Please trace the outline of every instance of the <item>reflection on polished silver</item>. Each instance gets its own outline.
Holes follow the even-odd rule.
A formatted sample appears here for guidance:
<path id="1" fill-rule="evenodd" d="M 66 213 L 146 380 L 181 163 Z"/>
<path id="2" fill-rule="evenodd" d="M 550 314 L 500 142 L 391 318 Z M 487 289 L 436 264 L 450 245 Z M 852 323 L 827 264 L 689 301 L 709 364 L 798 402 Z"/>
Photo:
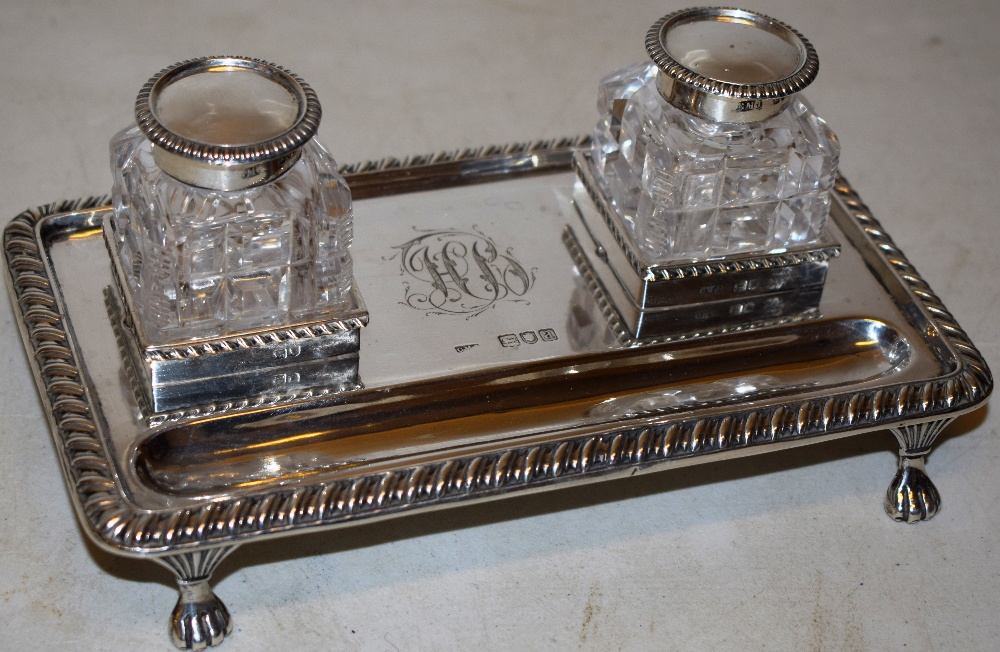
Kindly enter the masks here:
<path id="1" fill-rule="evenodd" d="M 762 121 L 782 111 L 792 96 L 810 84 L 818 74 L 818 58 L 812 45 L 793 28 L 764 14 L 740 9 L 715 7 L 686 9 L 664 16 L 651 27 L 646 38 L 646 50 L 663 74 L 658 77 L 658 89 L 668 102 L 687 112 L 714 122 L 740 123 Z"/>
<path id="2" fill-rule="evenodd" d="M 195 411 L 152 425 L 141 419 L 102 297 L 113 281 L 101 228 L 112 211 L 105 200 L 63 202 L 24 212 L 5 227 L 3 246 L 11 297 L 77 515 L 91 539 L 115 554 L 164 561 L 182 579 L 178 622 L 208 625 L 176 637 L 186 646 L 208 645 L 230 626 L 206 583 L 216 550 L 268 538 L 349 526 L 362 521 L 739 456 L 891 428 L 902 434 L 907 455 L 927 452 L 932 425 L 981 406 L 992 391 L 993 378 L 981 354 L 845 181 L 837 181 L 830 230 L 843 249 L 830 263 L 817 319 L 686 339 L 620 344 L 591 291 L 580 291 L 581 276 L 561 241 L 574 213 L 573 139 L 352 167 L 345 177 L 358 194 L 357 274 L 373 320 L 359 353 L 365 389 L 204 414 Z M 525 268 L 537 267 L 538 282 L 527 302 L 503 302 L 478 316 L 426 315 L 399 303 L 406 290 L 390 245 L 410 241 L 418 231 L 475 226 L 515 251 Z M 904 472 L 905 514 L 930 514 L 934 509 L 923 479 Z"/>
<path id="3" fill-rule="evenodd" d="M 136 123 L 154 145 L 153 153 L 158 166 L 176 179 L 198 187 L 227 191 L 238 190 L 269 182 L 282 174 L 294 164 L 302 146 L 315 135 L 322 114 L 315 91 L 297 76 L 281 67 L 258 59 L 228 56 L 193 59 L 178 63 L 159 72 L 144 85 L 135 102 Z"/>

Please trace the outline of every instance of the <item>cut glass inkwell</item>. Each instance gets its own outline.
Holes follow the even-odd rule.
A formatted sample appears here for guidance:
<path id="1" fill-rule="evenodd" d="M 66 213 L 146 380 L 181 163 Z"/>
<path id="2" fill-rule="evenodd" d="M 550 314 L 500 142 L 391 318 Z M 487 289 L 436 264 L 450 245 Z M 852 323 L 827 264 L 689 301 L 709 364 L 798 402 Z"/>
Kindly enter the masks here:
<path id="1" fill-rule="evenodd" d="M 646 47 L 652 61 L 618 70 L 601 81 L 598 104 L 600 114 L 591 149 L 577 155 L 579 179 L 576 198 L 584 233 L 571 244 L 600 282 L 599 290 L 610 301 L 634 338 L 679 336 L 807 317 L 816 312 L 830 258 L 837 255 L 840 247 L 825 231 L 840 150 L 836 137 L 799 92 L 815 78 L 819 63 L 812 45 L 791 27 L 759 13 L 727 8 L 700 8 L 673 12 L 655 23 L 646 36 Z"/>
<path id="2" fill-rule="evenodd" d="M 369 318 L 353 279 L 351 194 L 331 155 L 314 138 L 322 114 L 314 91 L 294 74 L 264 61 L 237 57 L 211 57 L 182 62 L 161 71 L 143 87 L 136 101 L 136 122 L 111 141 L 114 216 L 104 227 L 114 270 L 115 287 L 107 293 L 111 313 L 147 408 L 154 413 L 218 406 L 227 402 L 271 402 L 284 397 L 357 388 L 360 330 Z"/>

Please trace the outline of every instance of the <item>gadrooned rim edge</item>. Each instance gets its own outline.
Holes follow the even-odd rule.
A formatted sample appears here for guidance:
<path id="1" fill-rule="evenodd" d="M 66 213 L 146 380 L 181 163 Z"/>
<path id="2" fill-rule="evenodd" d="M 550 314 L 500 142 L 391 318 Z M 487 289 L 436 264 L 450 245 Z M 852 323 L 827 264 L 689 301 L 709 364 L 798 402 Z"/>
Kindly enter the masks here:
<path id="1" fill-rule="evenodd" d="M 701 7 L 684 9 L 665 15 L 653 24 L 647 33 L 645 43 L 647 53 L 661 71 L 681 83 L 718 96 L 749 99 L 767 99 L 785 97 L 801 91 L 815 79 L 819 66 L 818 56 L 812 44 L 794 28 L 763 13 L 732 7 Z M 665 29 L 682 18 L 697 13 L 709 15 L 723 15 L 730 12 L 736 12 L 751 16 L 760 21 L 769 23 L 774 27 L 788 32 L 800 41 L 805 51 L 805 60 L 794 73 L 780 80 L 759 84 L 739 84 L 712 79 L 689 70 L 671 57 L 663 45 L 661 36 Z"/>
<path id="2" fill-rule="evenodd" d="M 149 79 L 139 92 L 135 104 L 135 116 L 137 125 L 151 142 L 167 151 L 195 160 L 210 162 L 214 161 L 234 164 L 255 163 L 279 158 L 293 152 L 311 139 L 317 132 L 322 113 L 317 94 L 304 80 L 285 68 L 261 59 L 241 56 L 211 56 L 190 59 L 168 66 Z M 222 145 L 201 143 L 178 135 L 161 125 L 154 115 L 150 101 L 155 89 L 167 79 L 203 65 L 210 62 L 245 64 L 237 67 L 254 68 L 264 68 L 284 78 L 291 90 L 300 92 L 303 103 L 298 120 L 290 129 L 275 137 L 258 143 L 237 145 Z"/>

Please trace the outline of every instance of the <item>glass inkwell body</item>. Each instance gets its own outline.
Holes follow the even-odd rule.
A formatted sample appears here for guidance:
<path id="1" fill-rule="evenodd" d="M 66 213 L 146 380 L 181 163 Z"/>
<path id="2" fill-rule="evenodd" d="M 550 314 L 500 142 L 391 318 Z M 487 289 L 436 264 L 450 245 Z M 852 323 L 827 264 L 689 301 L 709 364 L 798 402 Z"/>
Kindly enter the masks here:
<path id="1" fill-rule="evenodd" d="M 819 63 L 812 45 L 789 26 L 761 14 L 736 9 L 700 8 L 671 13 L 651 26 L 645 44 L 652 61 L 618 70 L 601 81 L 598 102 L 601 118 L 596 127 L 591 149 L 576 157 L 580 181 L 576 196 L 587 237 L 577 243 L 600 284 L 634 338 L 691 335 L 816 314 L 829 260 L 840 251 L 825 229 L 839 156 L 839 142 L 799 92 L 815 78 Z"/>
<path id="2" fill-rule="evenodd" d="M 352 236 L 351 194 L 331 155 L 314 138 L 322 114 L 314 91 L 294 74 L 264 61 L 238 57 L 211 57 L 182 62 L 161 71 L 143 87 L 136 101 L 136 124 L 119 133 L 111 142 L 114 214 L 105 227 L 117 287 L 108 292 L 111 316 L 148 412 L 157 413 L 195 408 L 205 410 L 358 387 L 359 330 L 367 323 L 367 312 L 354 283 L 350 247 Z"/>

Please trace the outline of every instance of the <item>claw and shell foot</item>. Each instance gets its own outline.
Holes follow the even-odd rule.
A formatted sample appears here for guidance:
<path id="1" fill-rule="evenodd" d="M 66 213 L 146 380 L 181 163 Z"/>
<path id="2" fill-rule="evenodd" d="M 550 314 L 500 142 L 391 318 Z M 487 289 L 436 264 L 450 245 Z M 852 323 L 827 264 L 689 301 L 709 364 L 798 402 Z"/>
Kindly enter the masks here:
<path id="1" fill-rule="evenodd" d="M 914 523 L 930 519 L 941 509 L 941 495 L 925 472 L 925 458 L 938 434 L 950 423 L 952 418 L 924 423 L 897 427 L 891 429 L 900 445 L 898 469 L 887 491 L 884 503 L 885 511 L 893 520 L 909 523 Z"/>
<path id="2" fill-rule="evenodd" d="M 225 637 L 233 632 L 233 623 L 229 612 L 225 605 L 214 593 L 207 580 L 188 582 L 179 579 L 178 584 L 180 596 L 170 618 L 170 631 L 171 639 L 178 648 L 198 651 L 221 643 Z"/>
<path id="3" fill-rule="evenodd" d="M 901 452 L 899 467 L 887 491 L 884 504 L 886 512 L 893 520 L 912 523 L 930 519 L 939 511 L 941 504 L 940 494 L 924 470 L 924 456 L 908 457 Z"/>
<path id="4" fill-rule="evenodd" d="M 233 631 L 233 621 L 227 608 L 214 592 L 208 582 L 217 565 L 234 550 L 237 546 L 225 546 L 207 550 L 166 556 L 154 560 L 172 570 L 177 578 L 179 597 L 170 617 L 170 638 L 178 648 L 197 651 L 218 645 Z"/>

